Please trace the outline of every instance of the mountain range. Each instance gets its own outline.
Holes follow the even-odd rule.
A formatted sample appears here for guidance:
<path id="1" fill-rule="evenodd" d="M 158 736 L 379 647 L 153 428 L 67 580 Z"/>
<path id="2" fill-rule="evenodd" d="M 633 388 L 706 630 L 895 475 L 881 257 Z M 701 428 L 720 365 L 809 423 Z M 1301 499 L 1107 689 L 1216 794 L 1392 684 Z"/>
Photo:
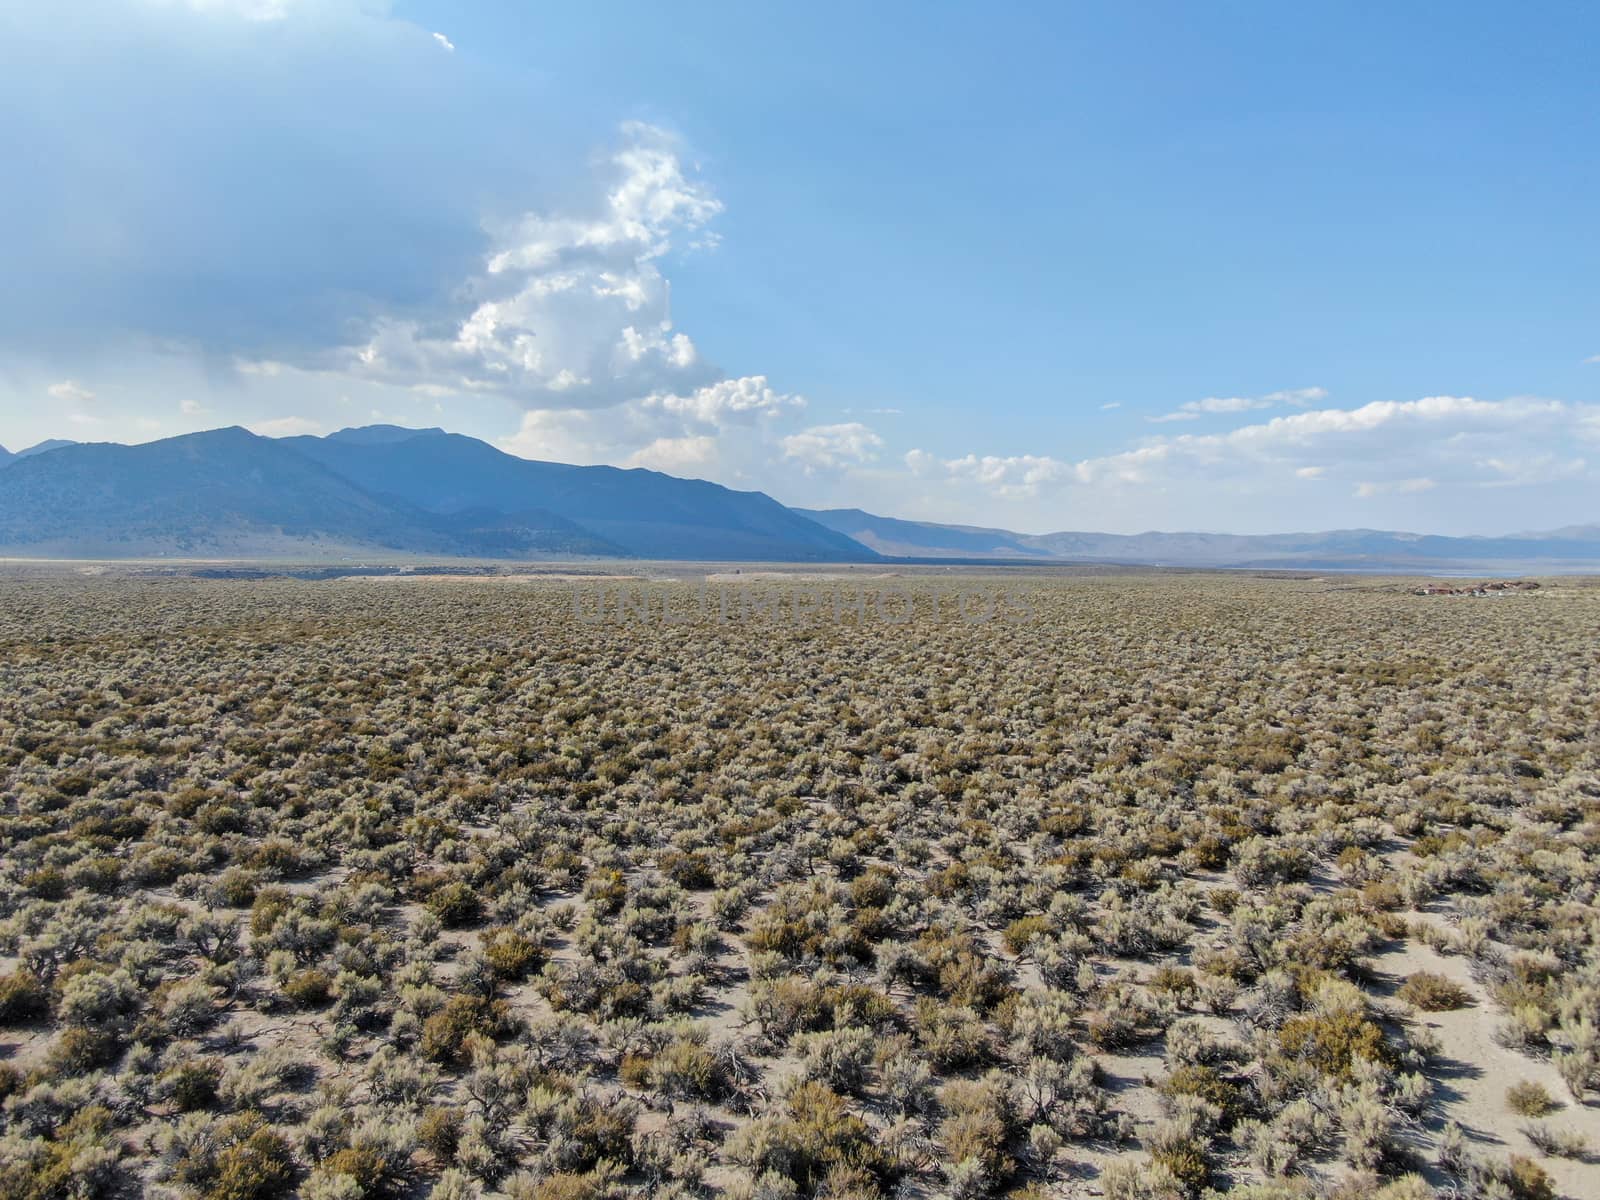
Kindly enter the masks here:
<path id="1" fill-rule="evenodd" d="M 477 440 L 436 430 L 375 426 L 318 437 L 267 438 L 233 427 L 137 445 L 71 444 L 9 458 L 0 468 L 0 554 L 31 557 L 319 557 L 386 554 L 484 558 L 617 557 L 791 561 L 864 561 L 877 554 L 764 496 L 650 471 L 537 462 L 514 457 Z"/>
<path id="2" fill-rule="evenodd" d="M 1456 537 L 1363 529 L 1260 535 L 1241 535 L 1195 532 L 1151 532 L 1129 535 L 1088 532 L 1062 532 L 1034 535 L 999 529 L 918 522 L 876 516 L 858 509 L 808 510 L 796 510 L 884 555 L 892 557 L 1039 560 L 1185 567 L 1359 569 L 1369 570 L 1538 568 L 1567 570 L 1600 568 L 1600 524 L 1572 526 L 1552 531 L 1493 537 Z"/>
<path id="3" fill-rule="evenodd" d="M 0 556 L 77 558 L 330 558 L 406 556 L 506 559 L 597 557 L 716 561 L 857 562 L 901 559 L 1126 564 L 1151 566 L 1406 570 L 1600 570 L 1600 524 L 1496 537 L 1449 537 L 1363 529 L 1267 535 L 1061 532 L 1042 534 L 895 519 L 852 509 L 789 509 L 767 495 L 645 470 L 532 461 L 509 455 L 477 439 L 435 430 L 376 425 L 315 437 L 267 438 L 235 426 L 137 445 L 48 442 L 13 455 L 0 447 Z"/>

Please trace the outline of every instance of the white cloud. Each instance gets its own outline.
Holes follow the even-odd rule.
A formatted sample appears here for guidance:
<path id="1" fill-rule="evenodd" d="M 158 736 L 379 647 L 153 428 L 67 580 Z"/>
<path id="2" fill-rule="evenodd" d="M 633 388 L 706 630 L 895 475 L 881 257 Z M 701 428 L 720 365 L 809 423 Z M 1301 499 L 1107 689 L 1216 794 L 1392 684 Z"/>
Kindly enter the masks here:
<path id="1" fill-rule="evenodd" d="M 874 461 L 884 440 L 867 426 L 858 422 L 811 427 L 780 439 L 784 457 L 799 462 L 806 470 L 831 469 Z"/>
<path id="2" fill-rule="evenodd" d="M 1210 397 L 1181 404 L 1172 412 L 1148 418 L 1151 423 L 1166 423 L 1196 420 L 1205 415 L 1233 414 L 1273 408 L 1284 404 L 1303 407 L 1328 396 L 1326 390 L 1319 387 L 1275 391 L 1261 397 Z"/>
<path id="3" fill-rule="evenodd" d="M 1122 407 L 1121 402 L 1110 402 L 1099 405 L 1101 411 L 1110 411 L 1118 409 Z"/>
<path id="4" fill-rule="evenodd" d="M 185 416 L 194 417 L 206 415 L 211 411 L 196 400 L 191 398 L 186 398 L 179 401 L 180 412 Z"/>
<path id="5" fill-rule="evenodd" d="M 970 481 L 991 495 L 1007 499 L 1028 498 L 1048 487 L 1081 487 L 1103 491 L 1127 488 L 1238 488 L 1261 495 L 1285 469 L 1301 479 L 1344 478 L 1361 498 L 1414 495 L 1437 487 L 1530 485 L 1586 477 L 1588 461 L 1551 450 L 1576 439 L 1600 441 L 1600 407 L 1524 397 L 1488 402 L 1468 397 L 1435 396 L 1412 401 L 1381 401 L 1350 409 L 1318 409 L 1280 416 L 1222 433 L 1156 437 L 1133 449 L 1071 462 L 1042 455 L 938 457 L 916 449 L 904 459 L 913 475 Z"/>
<path id="6" fill-rule="evenodd" d="M 1586 365 L 1600 365 L 1600 355 L 1596 355 L 1588 357 L 1584 361 Z"/>
<path id="7" fill-rule="evenodd" d="M 298 416 L 288 416 L 253 423 L 247 427 L 249 431 L 263 437 L 277 438 L 322 433 L 324 426 L 316 420 Z"/>
<path id="8" fill-rule="evenodd" d="M 1584 458 L 1565 458 L 1553 453 L 1515 457 L 1494 456 L 1482 459 L 1479 463 L 1491 476 L 1484 481 L 1484 486 L 1527 486 L 1581 477 L 1586 473 L 1588 464 Z"/>
<path id="9" fill-rule="evenodd" d="M 623 462 L 669 470 L 669 461 L 704 469 L 737 463 L 752 464 L 764 454 L 769 458 L 778 454 L 779 423 L 804 410 L 804 398 L 775 391 L 764 375 L 722 380 L 685 394 L 657 393 L 602 409 L 540 408 L 524 412 L 518 433 L 500 440 L 501 448 L 524 457 L 589 464 Z"/>
<path id="10" fill-rule="evenodd" d="M 623 127 L 623 144 L 604 165 L 611 185 L 586 214 L 530 213 L 493 232 L 495 245 L 480 276 L 467 282 L 462 292 L 477 298 L 446 334 L 409 319 L 378 320 L 365 343 L 331 364 L 356 376 L 408 386 L 501 394 L 531 408 L 602 407 L 655 395 L 688 396 L 719 381 L 722 373 L 705 361 L 689 335 L 673 330 L 668 309 L 668 284 L 660 265 L 678 237 L 696 234 L 723 208 L 711 189 L 686 171 L 673 135 L 653 126 L 632 122 Z"/>
<path id="11" fill-rule="evenodd" d="M 802 397 L 779 393 L 771 388 L 766 377 L 760 375 L 721 381 L 698 389 L 686 396 L 658 394 L 647 397 L 642 403 L 643 407 L 706 424 L 722 425 L 731 421 L 743 421 L 758 417 L 772 417 L 804 408 L 805 402 Z"/>
<path id="12" fill-rule="evenodd" d="M 439 32 L 432 32 L 431 37 L 447 52 L 454 53 L 456 47 L 447 36 Z"/>
<path id="13" fill-rule="evenodd" d="M 624 465 L 631 467 L 644 467 L 673 474 L 690 475 L 714 467 L 719 461 L 719 448 L 717 439 L 708 434 L 671 438 L 659 438 L 632 454 L 625 460 Z"/>
<path id="14" fill-rule="evenodd" d="M 82 413 L 70 413 L 67 418 L 70 423 L 79 427 L 93 427 L 103 424 L 103 420 L 98 417 Z"/>
<path id="15" fill-rule="evenodd" d="M 936 465 L 953 478 L 971 480 L 997 495 L 1008 498 L 1035 496 L 1041 485 L 1059 481 L 1068 477 L 1071 471 L 1069 464 L 1047 456 L 1026 455 L 1008 456 L 979 456 L 970 454 L 960 458 L 944 460 Z"/>
<path id="16" fill-rule="evenodd" d="M 1329 394 L 1325 388 L 1313 386 L 1307 388 L 1282 390 L 1267 394 L 1263 399 L 1272 403 L 1280 403 L 1303 407 L 1326 399 Z"/>
<path id="17" fill-rule="evenodd" d="M 51 397 L 66 403 L 85 403 L 94 399 L 95 393 L 70 379 L 66 379 L 51 385 L 46 390 Z"/>

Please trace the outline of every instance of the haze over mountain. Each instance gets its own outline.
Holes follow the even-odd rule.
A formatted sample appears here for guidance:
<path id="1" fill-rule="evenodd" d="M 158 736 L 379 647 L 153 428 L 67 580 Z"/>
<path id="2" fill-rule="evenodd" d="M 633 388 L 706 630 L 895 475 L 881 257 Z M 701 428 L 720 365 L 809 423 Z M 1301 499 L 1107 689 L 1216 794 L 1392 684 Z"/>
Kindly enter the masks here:
<path id="1" fill-rule="evenodd" d="M 887 556 L 933 558 L 973 558 L 1116 563 L 1158 566 L 1221 567 L 1293 567 L 1378 570 L 1495 569 L 1600 569 L 1600 524 L 1496 537 L 1454 537 L 1362 529 L 1263 535 L 1241 535 L 1195 532 L 1151 532 L 1129 535 L 1066 531 L 1033 536 L 1013 531 L 900 520 L 878 516 L 857 509 L 799 510 L 803 514 Z"/>

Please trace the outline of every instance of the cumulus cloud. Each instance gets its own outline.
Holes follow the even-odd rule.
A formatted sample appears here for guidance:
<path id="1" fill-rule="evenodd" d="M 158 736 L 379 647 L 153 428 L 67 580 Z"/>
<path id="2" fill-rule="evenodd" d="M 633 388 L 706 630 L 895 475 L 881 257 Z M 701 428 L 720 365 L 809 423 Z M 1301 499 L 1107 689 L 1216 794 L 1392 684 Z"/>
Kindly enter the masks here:
<path id="1" fill-rule="evenodd" d="M 1327 398 L 1328 392 L 1325 388 L 1313 386 L 1306 388 L 1281 390 L 1267 394 L 1263 399 L 1269 402 L 1287 404 L 1297 406 L 1307 406 Z"/>
<path id="2" fill-rule="evenodd" d="M 525 411 L 518 432 L 499 441 L 502 448 L 524 457 L 589 464 L 622 462 L 670 470 L 669 462 L 690 464 L 702 470 L 734 464 L 751 465 L 765 453 L 774 455 L 781 430 L 779 423 L 804 410 L 805 398 L 776 391 L 764 375 L 717 381 L 684 394 L 656 393 L 602 409 L 551 407 Z"/>
<path id="3" fill-rule="evenodd" d="M 1303 407 L 1326 398 L 1327 390 L 1318 387 L 1275 391 L 1260 397 L 1210 397 L 1181 404 L 1172 412 L 1147 418 L 1152 423 L 1166 423 L 1197 420 L 1206 415 L 1235 414 L 1287 405 Z"/>
<path id="4" fill-rule="evenodd" d="M 913 475 L 969 481 L 995 496 L 1012 499 L 1037 495 L 1043 488 L 1076 486 L 1103 491 L 1129 487 L 1193 486 L 1267 488 L 1275 478 L 1346 479 L 1358 498 L 1416 494 L 1447 485 L 1476 487 L 1530 485 L 1585 477 L 1590 469 L 1586 458 L 1557 454 L 1550 447 L 1578 441 L 1600 441 L 1600 407 L 1527 397 L 1488 402 L 1470 397 L 1436 396 L 1410 401 L 1379 401 L 1351 409 L 1316 409 L 1279 416 L 1219 433 L 1157 437 L 1129 450 L 1071 461 L 1040 455 L 940 457 L 914 449 L 904 460 Z"/>
<path id="5" fill-rule="evenodd" d="M 623 464 L 630 467 L 643 467 L 678 475 L 692 475 L 714 467 L 719 463 L 720 449 L 716 438 L 709 435 L 693 435 L 673 438 L 659 438 L 629 456 Z"/>
<path id="6" fill-rule="evenodd" d="M 370 337 L 339 360 L 336 367 L 360 377 L 398 384 L 500 394 L 528 407 L 603 407 L 655 395 L 686 396 L 719 381 L 722 373 L 704 360 L 690 336 L 673 329 L 668 310 L 667 282 L 659 264 L 677 239 L 698 232 L 723 208 L 711 189 L 683 166 L 676 138 L 658 127 L 632 122 L 622 128 L 622 143 L 605 164 L 606 185 L 592 211 L 575 214 L 532 212 L 498 230 L 481 274 L 466 283 L 462 292 L 476 299 L 444 335 L 418 320 L 384 318 L 375 323 Z"/>
<path id="7" fill-rule="evenodd" d="M 882 437 L 859 421 L 811 427 L 780 439 L 784 457 L 798 462 L 807 470 L 834 469 L 873 461 L 884 444 Z"/>
<path id="8" fill-rule="evenodd" d="M 430 34 L 434 41 L 446 51 L 452 53 L 456 50 L 455 46 L 445 34 L 438 32 L 434 32 Z"/>
<path id="9" fill-rule="evenodd" d="M 719 425 L 774 417 L 804 408 L 805 402 L 802 397 L 780 393 L 771 388 L 766 377 L 759 375 L 721 381 L 695 390 L 687 395 L 655 394 L 645 398 L 641 407 L 704 424 Z"/>
<path id="10" fill-rule="evenodd" d="M 67 403 L 84 403 L 94 399 L 95 393 L 73 380 L 67 379 L 53 384 L 47 388 L 47 392 L 52 398 Z"/>

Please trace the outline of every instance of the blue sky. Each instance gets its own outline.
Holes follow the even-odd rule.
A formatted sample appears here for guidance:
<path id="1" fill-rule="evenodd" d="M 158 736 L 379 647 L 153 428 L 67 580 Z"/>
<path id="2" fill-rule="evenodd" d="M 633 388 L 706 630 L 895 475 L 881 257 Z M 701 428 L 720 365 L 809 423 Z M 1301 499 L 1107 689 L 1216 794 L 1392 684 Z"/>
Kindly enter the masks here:
<path id="1" fill-rule="evenodd" d="M 957 4 L 533 4 L 254 0 L 88 0 L 0 12 L 11 67 L 0 80 L 0 154 L 9 165 L 0 212 L 0 442 L 14 449 L 46 437 L 139 441 L 232 422 L 280 434 L 386 420 L 459 429 L 533 457 L 652 466 L 770 492 L 785 501 L 1025 529 L 1289 529 L 1365 526 L 1495 533 L 1600 519 L 1600 102 L 1592 64 L 1600 13 L 1589 5 Z"/>

